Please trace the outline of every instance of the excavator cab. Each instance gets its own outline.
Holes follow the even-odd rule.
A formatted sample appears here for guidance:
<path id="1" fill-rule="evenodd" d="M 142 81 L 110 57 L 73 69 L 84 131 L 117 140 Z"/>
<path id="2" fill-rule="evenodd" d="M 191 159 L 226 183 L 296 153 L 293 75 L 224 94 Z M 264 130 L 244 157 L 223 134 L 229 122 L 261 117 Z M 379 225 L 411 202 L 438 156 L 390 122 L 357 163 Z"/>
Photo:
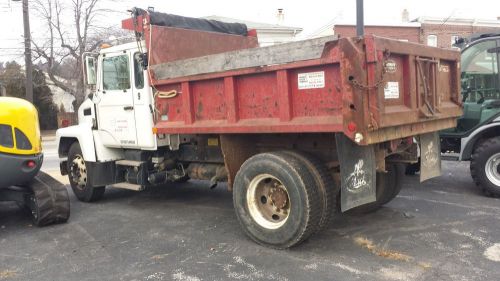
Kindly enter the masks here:
<path id="1" fill-rule="evenodd" d="M 13 201 L 29 211 L 35 225 L 41 226 L 53 223 L 65 222 L 69 217 L 69 198 L 65 186 L 40 170 L 43 160 L 41 137 L 37 109 L 26 100 L 8 97 L 0 97 L 0 201 Z"/>

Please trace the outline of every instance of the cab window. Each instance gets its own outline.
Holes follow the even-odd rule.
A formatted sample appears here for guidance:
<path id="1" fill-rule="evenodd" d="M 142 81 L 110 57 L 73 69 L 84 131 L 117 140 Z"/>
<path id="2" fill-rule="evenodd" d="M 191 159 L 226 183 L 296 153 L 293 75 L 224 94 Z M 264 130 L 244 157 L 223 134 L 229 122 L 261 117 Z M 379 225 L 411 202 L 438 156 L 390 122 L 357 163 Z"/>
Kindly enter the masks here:
<path id="1" fill-rule="evenodd" d="M 130 89 L 129 59 L 128 59 L 127 55 L 119 55 L 121 56 L 107 57 L 103 58 L 103 64 L 102 62 L 103 72 L 103 90 L 125 90 Z"/>
<path id="2" fill-rule="evenodd" d="M 134 76 L 135 88 L 138 89 L 143 89 L 144 87 L 144 73 L 142 65 L 143 63 L 142 57 L 141 53 L 135 53 L 134 56 Z"/>
<path id="3" fill-rule="evenodd" d="M 481 103 L 485 100 L 494 99 L 500 99 L 498 75 L 498 55 L 496 51 L 497 47 L 496 41 L 484 41 L 484 42 L 473 45 L 464 51 L 462 55 L 462 82 L 463 90 L 469 93 L 465 101 Z"/>
<path id="4" fill-rule="evenodd" d="M 29 140 L 25 134 L 20 130 L 17 128 L 15 128 L 16 147 L 17 149 L 24 150 L 31 150 L 32 148 L 32 146 Z"/>
<path id="5" fill-rule="evenodd" d="M 0 146 L 2 146 L 8 148 L 13 148 L 14 146 L 14 142 L 12 132 L 12 128 L 10 125 L 0 124 Z"/>

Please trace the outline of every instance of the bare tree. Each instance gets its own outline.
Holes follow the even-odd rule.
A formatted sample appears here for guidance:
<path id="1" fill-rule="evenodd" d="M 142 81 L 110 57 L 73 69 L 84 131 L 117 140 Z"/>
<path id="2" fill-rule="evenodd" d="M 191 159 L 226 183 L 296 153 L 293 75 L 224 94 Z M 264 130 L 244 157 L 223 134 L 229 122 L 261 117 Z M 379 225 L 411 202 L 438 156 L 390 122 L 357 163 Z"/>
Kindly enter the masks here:
<path id="1" fill-rule="evenodd" d="M 91 52 L 97 50 L 102 40 L 111 34 L 116 33 L 116 29 L 99 28 L 96 23 L 98 17 L 103 15 L 106 10 L 98 6 L 102 0 L 33 0 L 33 8 L 36 12 L 45 22 L 47 29 L 48 36 L 42 40 L 33 40 L 35 60 L 44 60 L 45 68 L 51 81 L 58 87 L 75 97 L 75 109 L 85 100 L 85 90 L 83 86 L 82 59 L 83 52 Z M 62 79 L 59 74 L 60 66 L 66 62 L 66 70 L 63 76 L 71 79 Z M 72 73 L 67 73 L 68 64 L 73 69 Z M 71 13 L 71 17 L 65 16 Z"/>

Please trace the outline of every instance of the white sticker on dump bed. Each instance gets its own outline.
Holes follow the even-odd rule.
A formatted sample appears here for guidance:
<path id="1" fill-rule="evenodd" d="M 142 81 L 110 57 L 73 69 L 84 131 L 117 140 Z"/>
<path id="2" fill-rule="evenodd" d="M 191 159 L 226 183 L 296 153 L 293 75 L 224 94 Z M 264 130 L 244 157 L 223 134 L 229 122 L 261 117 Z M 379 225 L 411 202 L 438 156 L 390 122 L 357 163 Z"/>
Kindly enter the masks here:
<path id="1" fill-rule="evenodd" d="M 387 82 L 384 89 L 384 95 L 385 99 L 398 99 L 399 97 L 399 83 L 390 81 L 391 82 Z"/>
<path id="2" fill-rule="evenodd" d="M 304 89 L 323 88 L 325 87 L 325 78 L 324 71 L 318 71 L 320 72 L 299 73 L 298 76 L 298 89 L 300 90 Z"/>

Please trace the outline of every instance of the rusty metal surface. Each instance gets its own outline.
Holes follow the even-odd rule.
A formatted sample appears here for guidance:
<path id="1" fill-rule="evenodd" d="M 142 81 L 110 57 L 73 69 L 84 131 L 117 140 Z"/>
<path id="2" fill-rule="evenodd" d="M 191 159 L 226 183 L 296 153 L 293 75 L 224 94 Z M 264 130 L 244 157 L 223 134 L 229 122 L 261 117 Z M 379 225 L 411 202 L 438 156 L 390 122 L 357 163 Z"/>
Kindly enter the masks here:
<path id="1" fill-rule="evenodd" d="M 228 189 L 231 190 L 233 185 L 236 174 L 244 162 L 253 155 L 256 154 L 257 150 L 255 144 L 255 140 L 251 137 L 244 135 L 221 135 L 220 139 L 221 143 L 221 148 L 223 153 L 225 166 L 228 174 Z"/>
<path id="2" fill-rule="evenodd" d="M 149 65 L 155 65 L 167 62 L 220 53 L 236 50 L 252 48 L 258 47 L 258 40 L 256 36 L 253 32 L 249 32 L 248 36 L 244 36 L 220 33 L 161 26 L 150 25 L 148 16 L 139 15 L 135 24 L 133 18 L 126 19 L 122 21 L 122 29 L 135 30 L 144 34 L 146 43 L 147 51 L 151 51 L 149 55 Z"/>
<path id="3" fill-rule="evenodd" d="M 160 133 L 212 133 L 217 134 L 342 132 L 361 146 L 453 127 L 455 118 L 462 114 L 459 97 L 459 52 L 446 50 L 371 36 L 363 38 L 343 38 L 325 44 L 321 58 L 282 64 L 231 70 L 156 81 L 156 87 L 163 91 L 178 90 L 179 96 L 169 99 L 157 99 L 158 117 L 159 122 L 155 125 Z M 307 80 L 304 87 L 304 77 L 321 77 L 313 83 Z M 161 54 L 161 48 L 153 51 Z"/>
<path id="4" fill-rule="evenodd" d="M 146 39 L 148 50 L 152 50 L 149 61 L 150 65 L 155 65 L 168 62 L 207 55 L 221 53 L 234 50 L 253 48 L 258 46 L 256 37 L 243 36 L 183 29 L 156 26 L 146 27 L 146 34 L 151 27 L 151 37 L 147 36 Z"/>
<path id="5" fill-rule="evenodd" d="M 379 130 L 368 132 L 365 136 L 364 140 L 368 143 L 378 143 L 389 140 L 393 140 L 417 135 L 426 133 L 439 131 L 443 128 L 451 128 L 456 126 L 456 118 L 448 118 L 446 119 L 441 119 L 435 120 L 425 121 L 418 123 L 414 123 L 401 125 L 392 127 L 380 128 Z"/>
<path id="6" fill-rule="evenodd" d="M 150 66 L 156 80 L 165 80 L 208 73 L 215 73 L 229 70 L 233 70 L 271 65 L 278 65 L 321 58 L 326 43 L 335 42 L 338 38 L 335 36 L 327 36 L 301 41 L 297 41 L 269 46 L 258 48 L 248 48 L 244 49 L 240 48 L 238 50 L 219 53 L 208 54 L 204 56 L 192 57 L 186 59 L 170 60 L 166 60 L 162 63 L 155 63 Z"/>
<path id="7" fill-rule="evenodd" d="M 204 180 L 209 180 L 215 183 L 219 181 L 223 181 L 227 180 L 227 171 L 224 165 L 220 164 L 196 163 L 191 163 L 186 170 L 187 174 L 188 174 L 189 178 L 193 179 Z"/>

